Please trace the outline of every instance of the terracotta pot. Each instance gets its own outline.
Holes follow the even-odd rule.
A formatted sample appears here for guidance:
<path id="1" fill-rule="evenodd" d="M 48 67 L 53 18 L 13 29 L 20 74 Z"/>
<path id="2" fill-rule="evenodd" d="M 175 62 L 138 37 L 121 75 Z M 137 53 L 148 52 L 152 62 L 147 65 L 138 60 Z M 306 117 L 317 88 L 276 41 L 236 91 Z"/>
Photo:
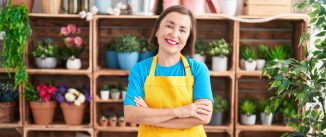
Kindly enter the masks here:
<path id="1" fill-rule="evenodd" d="M 53 101 L 45 103 L 41 103 L 34 101 L 30 101 L 29 103 L 32 113 L 34 121 L 36 124 L 47 125 L 52 123 L 55 111 L 56 105 L 57 104 Z"/>
<path id="2" fill-rule="evenodd" d="M 102 120 L 101 119 L 100 124 L 102 127 L 106 127 L 108 124 L 108 120 Z"/>
<path id="3" fill-rule="evenodd" d="M 117 123 L 117 118 L 110 118 L 109 122 L 111 127 L 116 127 Z"/>
<path id="4" fill-rule="evenodd" d="M 34 0 L 13 0 L 13 4 L 16 4 L 14 5 L 21 3 L 23 3 L 26 7 L 29 13 L 31 13 L 33 8 Z"/>
<path id="5" fill-rule="evenodd" d="M 79 106 L 73 105 L 75 104 L 70 104 L 70 105 L 66 103 L 60 103 L 60 106 L 62 110 L 64 118 L 66 124 L 71 125 L 80 125 L 82 123 L 85 110 L 86 106 L 85 103 L 84 103 Z"/>
<path id="6" fill-rule="evenodd" d="M 41 0 L 41 4 L 43 11 L 43 13 L 54 14 L 58 14 L 60 13 L 61 3 L 63 1 L 59 0 Z"/>

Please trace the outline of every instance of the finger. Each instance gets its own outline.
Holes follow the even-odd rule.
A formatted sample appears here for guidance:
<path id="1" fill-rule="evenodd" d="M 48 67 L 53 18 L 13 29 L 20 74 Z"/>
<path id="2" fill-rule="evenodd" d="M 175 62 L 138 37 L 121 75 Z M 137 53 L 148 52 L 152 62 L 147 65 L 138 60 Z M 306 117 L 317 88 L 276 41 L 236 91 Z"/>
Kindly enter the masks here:
<path id="1" fill-rule="evenodd" d="M 197 109 L 196 112 L 199 114 L 209 115 L 211 113 L 209 112 L 201 109 Z"/>
<path id="2" fill-rule="evenodd" d="M 200 102 L 195 102 L 195 104 L 199 105 L 210 106 L 211 104 L 211 102 L 203 101 L 198 101 Z"/>
<path id="3" fill-rule="evenodd" d="M 139 104 L 138 105 L 143 107 L 147 107 L 147 104 L 142 101 L 134 99 L 136 100 L 133 100 L 137 103 L 135 104 Z"/>
<path id="4" fill-rule="evenodd" d="M 194 114 L 194 117 L 200 120 L 204 120 L 204 118 L 198 114 L 196 114 L 198 113 Z"/>
<path id="5" fill-rule="evenodd" d="M 212 110 L 213 109 L 209 106 L 199 105 L 197 105 L 197 109 L 202 109 L 206 111 L 211 112 Z"/>

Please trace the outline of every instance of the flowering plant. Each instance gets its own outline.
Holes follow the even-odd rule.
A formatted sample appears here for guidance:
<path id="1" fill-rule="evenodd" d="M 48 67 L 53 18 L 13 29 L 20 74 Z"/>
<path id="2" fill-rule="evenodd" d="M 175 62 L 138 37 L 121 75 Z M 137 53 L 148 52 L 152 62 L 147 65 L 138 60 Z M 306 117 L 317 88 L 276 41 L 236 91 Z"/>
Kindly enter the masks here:
<path id="1" fill-rule="evenodd" d="M 53 96 L 54 96 L 57 90 L 55 87 L 47 84 L 42 83 L 38 85 L 37 84 L 36 89 L 31 85 L 29 85 L 26 87 L 26 91 L 25 91 L 24 95 L 26 99 L 26 100 L 30 101 L 34 101 L 45 102 L 45 103 L 50 101 L 53 100 Z"/>
<path id="2" fill-rule="evenodd" d="M 83 40 L 80 35 L 81 33 L 81 29 L 75 26 L 77 25 L 74 24 L 69 24 L 65 27 L 62 27 L 60 31 L 60 35 L 65 37 L 64 40 L 65 47 L 63 51 L 63 56 L 65 59 L 72 58 L 78 58 L 78 57 L 84 49 L 83 42 Z"/>
<path id="3" fill-rule="evenodd" d="M 83 92 L 74 88 L 69 88 L 69 90 L 66 86 L 62 85 L 57 88 L 58 89 L 56 94 L 55 97 L 56 101 L 59 103 L 66 102 L 70 104 L 70 103 L 74 103 L 75 105 L 80 106 L 82 103 L 87 102 L 87 103 L 91 101 L 90 92 L 89 86 L 84 86 Z"/>

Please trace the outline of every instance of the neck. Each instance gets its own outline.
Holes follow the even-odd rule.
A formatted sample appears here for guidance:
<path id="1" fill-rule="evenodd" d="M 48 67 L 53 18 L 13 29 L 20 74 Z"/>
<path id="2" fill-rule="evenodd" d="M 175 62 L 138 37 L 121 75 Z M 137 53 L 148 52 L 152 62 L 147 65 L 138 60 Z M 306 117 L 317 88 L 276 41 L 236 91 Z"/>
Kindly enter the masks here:
<path id="1" fill-rule="evenodd" d="M 157 62 L 159 65 L 167 67 L 172 66 L 179 62 L 180 60 L 180 52 L 179 54 L 175 54 L 171 55 L 165 54 L 161 52 L 161 54 L 159 51 L 158 56 L 158 60 Z"/>

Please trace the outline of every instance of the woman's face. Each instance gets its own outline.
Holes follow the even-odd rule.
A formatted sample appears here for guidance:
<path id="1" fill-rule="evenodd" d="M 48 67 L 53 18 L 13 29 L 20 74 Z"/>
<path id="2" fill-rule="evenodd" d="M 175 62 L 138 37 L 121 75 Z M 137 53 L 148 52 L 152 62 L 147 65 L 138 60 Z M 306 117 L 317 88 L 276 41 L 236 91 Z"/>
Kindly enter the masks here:
<path id="1" fill-rule="evenodd" d="M 191 20 L 189 16 L 184 14 L 182 14 L 175 12 L 171 12 L 163 18 L 160 24 L 159 28 L 156 33 L 156 36 L 158 40 L 159 48 L 159 52 L 165 52 L 165 54 L 176 54 L 181 52 L 181 51 L 185 46 L 190 33 L 191 25 Z"/>

